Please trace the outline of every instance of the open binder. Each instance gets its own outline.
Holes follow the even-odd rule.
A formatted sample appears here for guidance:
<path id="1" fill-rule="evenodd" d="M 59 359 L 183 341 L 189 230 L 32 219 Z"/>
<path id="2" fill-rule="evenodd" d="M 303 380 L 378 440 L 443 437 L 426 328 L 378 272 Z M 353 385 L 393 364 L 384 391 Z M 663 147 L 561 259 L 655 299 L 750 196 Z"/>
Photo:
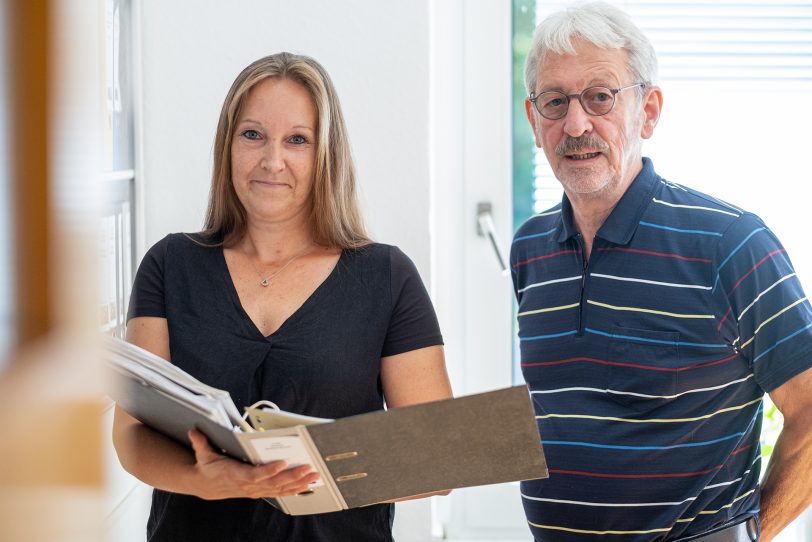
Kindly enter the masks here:
<path id="1" fill-rule="evenodd" d="M 170 363 L 134 345 L 112 338 L 106 348 L 108 365 L 116 371 L 116 385 L 110 394 L 118 405 L 145 424 L 189 447 L 187 432 L 194 427 L 204 433 L 214 447 L 235 458 L 257 465 L 284 458 L 290 465 L 309 463 L 322 477 L 301 495 L 266 500 L 286 513 L 296 515 L 324 513 L 363 506 L 436 491 L 547 477 L 548 473 L 530 397 L 524 385 L 474 395 L 347 417 L 334 420 L 308 417 L 271 408 L 266 400 L 248 408 L 242 417 L 227 392 L 208 386 Z"/>

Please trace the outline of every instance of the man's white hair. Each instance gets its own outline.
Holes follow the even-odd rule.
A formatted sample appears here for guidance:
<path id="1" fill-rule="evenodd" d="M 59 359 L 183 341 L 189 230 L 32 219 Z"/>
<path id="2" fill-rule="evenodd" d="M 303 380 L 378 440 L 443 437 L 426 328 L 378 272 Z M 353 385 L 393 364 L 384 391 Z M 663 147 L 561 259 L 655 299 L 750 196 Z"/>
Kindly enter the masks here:
<path id="1" fill-rule="evenodd" d="M 624 11 L 606 2 L 597 1 L 576 4 L 546 17 L 535 29 L 532 44 L 525 63 L 524 77 L 528 95 L 536 91 L 538 69 L 548 53 L 562 54 L 575 54 L 574 40 L 581 39 L 603 49 L 625 49 L 628 53 L 628 68 L 635 82 L 650 84 L 656 84 L 658 68 L 656 54 L 650 42 Z"/>

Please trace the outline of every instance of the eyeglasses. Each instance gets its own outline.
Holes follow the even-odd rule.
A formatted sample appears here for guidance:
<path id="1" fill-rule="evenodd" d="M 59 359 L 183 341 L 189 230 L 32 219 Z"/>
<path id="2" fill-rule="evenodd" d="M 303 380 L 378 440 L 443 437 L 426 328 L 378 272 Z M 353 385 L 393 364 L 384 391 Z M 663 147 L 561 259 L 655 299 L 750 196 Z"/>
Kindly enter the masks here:
<path id="1" fill-rule="evenodd" d="M 646 83 L 636 83 L 631 85 L 615 89 L 599 86 L 587 88 L 579 94 L 568 95 L 558 91 L 547 91 L 536 96 L 532 92 L 529 99 L 542 117 L 551 120 L 558 120 L 563 118 L 567 115 L 571 98 L 577 98 L 586 113 L 593 116 L 602 116 L 611 112 L 615 104 L 617 93 L 627 89 L 646 85 Z"/>

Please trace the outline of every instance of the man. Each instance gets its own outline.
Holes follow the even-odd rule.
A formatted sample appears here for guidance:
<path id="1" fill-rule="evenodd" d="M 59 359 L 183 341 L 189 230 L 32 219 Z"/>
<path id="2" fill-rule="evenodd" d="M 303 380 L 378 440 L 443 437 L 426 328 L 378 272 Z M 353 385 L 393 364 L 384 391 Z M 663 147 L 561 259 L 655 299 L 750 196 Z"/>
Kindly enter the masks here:
<path id="1" fill-rule="evenodd" d="M 525 68 L 526 110 L 538 146 L 542 148 L 565 192 L 562 204 L 529 219 L 516 233 L 510 254 L 517 301 L 523 375 L 530 387 L 550 470 L 550 479 L 522 483 L 522 497 L 530 529 L 537 541 L 590 541 L 755 540 L 760 523 L 761 542 L 768 542 L 812 502 L 812 311 L 784 249 L 758 217 L 716 199 L 661 178 L 641 152 L 642 141 L 653 135 L 664 97 L 656 82 L 657 61 L 649 41 L 622 11 L 603 3 L 584 4 L 550 16 L 538 26 Z M 767 392 L 784 415 L 784 427 L 761 485 L 760 436 L 763 393 Z"/>

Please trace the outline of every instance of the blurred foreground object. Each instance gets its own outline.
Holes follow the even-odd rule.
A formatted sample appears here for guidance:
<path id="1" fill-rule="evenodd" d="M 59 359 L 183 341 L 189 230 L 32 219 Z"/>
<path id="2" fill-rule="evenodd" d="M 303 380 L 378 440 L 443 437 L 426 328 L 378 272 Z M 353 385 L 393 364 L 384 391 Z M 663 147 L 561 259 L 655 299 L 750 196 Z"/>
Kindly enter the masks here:
<path id="1" fill-rule="evenodd" d="M 11 291 L 8 349 L 0 353 L 0 540 L 33 542 L 46 541 L 101 541 L 104 489 L 101 420 L 103 404 L 98 368 L 95 277 L 96 273 L 97 180 L 100 173 L 104 99 L 101 72 L 101 46 L 104 33 L 103 3 L 62 0 L 0 0 L 2 78 L 5 118 L 0 139 L 9 166 L 0 175 L 10 197 Z"/>

